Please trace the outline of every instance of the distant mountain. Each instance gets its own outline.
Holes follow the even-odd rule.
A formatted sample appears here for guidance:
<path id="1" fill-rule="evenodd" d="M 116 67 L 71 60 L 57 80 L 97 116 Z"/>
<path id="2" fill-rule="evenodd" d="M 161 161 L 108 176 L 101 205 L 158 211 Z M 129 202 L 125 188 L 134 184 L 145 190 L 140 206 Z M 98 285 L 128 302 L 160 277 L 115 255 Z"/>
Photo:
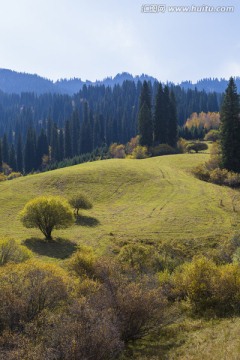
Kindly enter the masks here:
<path id="1" fill-rule="evenodd" d="M 20 73 L 10 70 L 4 69 L 0 69 L 0 90 L 6 93 L 15 93 L 19 94 L 22 92 L 34 92 L 38 94 L 51 92 L 52 94 L 54 91 L 54 83 L 51 81 L 35 74 L 34 75 L 25 73 Z"/>
<path id="2" fill-rule="evenodd" d="M 0 90 L 6 93 L 14 93 L 19 94 L 23 92 L 33 92 L 37 94 L 50 93 L 56 93 L 72 95 L 78 92 L 82 89 L 83 85 L 90 85 L 94 86 L 99 85 L 111 86 L 112 87 L 117 84 L 121 85 L 126 80 L 130 80 L 135 82 L 139 81 L 143 82 L 145 80 L 153 82 L 158 80 L 150 76 L 143 74 L 140 76 L 135 76 L 135 77 L 128 73 L 124 73 L 118 74 L 113 78 L 109 77 L 101 81 L 98 80 L 94 82 L 88 81 L 83 81 L 77 78 L 69 79 L 62 79 L 55 82 L 45 78 L 39 76 L 35 74 L 21 73 L 6 69 L 0 69 Z"/>
<path id="3" fill-rule="evenodd" d="M 136 83 L 139 81 L 143 82 L 144 80 L 152 82 L 158 81 L 157 79 L 151 76 L 144 74 L 143 74 L 140 76 L 134 76 L 126 72 L 124 72 L 116 75 L 114 78 L 110 77 L 107 78 L 102 81 L 95 81 L 97 82 L 93 83 L 94 85 L 103 84 L 107 86 L 111 86 L 111 87 L 117 84 L 122 85 L 124 81 L 128 80 L 129 81 L 133 81 Z"/>
<path id="4" fill-rule="evenodd" d="M 222 93 L 226 90 L 228 83 L 229 80 L 227 80 L 223 78 L 218 79 L 216 78 L 206 78 L 201 80 L 200 80 L 195 83 L 189 82 L 191 81 L 186 81 L 181 83 L 180 86 L 186 90 L 186 89 L 190 89 L 194 90 L 195 88 L 200 91 L 204 90 L 207 92 L 213 92 Z M 236 77 L 235 80 L 238 90 L 239 93 L 240 91 L 240 77 Z"/>
<path id="5" fill-rule="evenodd" d="M 126 72 L 120 73 L 113 77 L 108 77 L 103 80 L 96 80 L 94 83 L 88 80 L 84 81 L 78 78 L 68 79 L 61 79 L 55 82 L 39 76 L 35 74 L 21 73 L 5 69 L 0 69 L 0 90 L 6 93 L 14 93 L 19 94 L 23 92 L 32 92 L 37 94 L 50 93 L 56 93 L 72 95 L 80 91 L 84 85 L 93 85 L 91 86 L 103 85 L 112 87 L 117 84 L 122 85 L 123 82 L 127 80 L 133 81 L 136 83 L 139 81 L 143 82 L 145 80 L 152 82 L 159 81 L 155 78 L 145 74 L 138 76 L 134 76 Z M 223 93 L 227 86 L 228 80 L 221 78 L 220 79 L 214 78 L 206 78 L 193 83 L 189 81 L 180 82 L 179 86 L 185 89 L 191 89 L 204 90 L 207 92 L 212 92 Z M 240 93 L 240 77 L 236 77 L 235 79 L 238 90 Z"/>

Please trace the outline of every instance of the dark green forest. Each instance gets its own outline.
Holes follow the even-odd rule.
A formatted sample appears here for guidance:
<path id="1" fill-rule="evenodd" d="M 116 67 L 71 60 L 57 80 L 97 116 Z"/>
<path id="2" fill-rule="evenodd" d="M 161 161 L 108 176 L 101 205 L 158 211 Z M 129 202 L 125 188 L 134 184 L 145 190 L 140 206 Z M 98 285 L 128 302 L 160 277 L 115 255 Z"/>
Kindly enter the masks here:
<path id="1" fill-rule="evenodd" d="M 112 143 L 127 143 L 130 139 L 138 134 L 138 126 L 139 104 L 143 83 L 139 81 L 137 83 L 127 80 L 121 85 L 116 85 L 112 87 L 103 85 L 93 86 L 83 86 L 81 91 L 73 96 L 49 93 L 38 95 L 33 93 L 9 94 L 0 92 L 0 129 L 1 149 L 0 160 L 8 164 L 15 171 L 28 173 L 32 171 L 43 170 L 45 162 L 50 166 L 66 159 L 72 159 L 77 156 L 93 153 L 97 149 L 104 149 Z M 222 98 L 221 94 L 192 90 L 185 90 L 178 86 L 170 85 L 164 87 L 164 91 L 172 95 L 176 104 L 176 112 L 178 125 L 182 127 L 189 116 L 194 112 L 219 111 Z M 150 112 L 154 115 L 155 101 L 161 101 L 164 105 L 164 100 L 159 99 L 159 82 L 148 82 L 150 102 Z"/>

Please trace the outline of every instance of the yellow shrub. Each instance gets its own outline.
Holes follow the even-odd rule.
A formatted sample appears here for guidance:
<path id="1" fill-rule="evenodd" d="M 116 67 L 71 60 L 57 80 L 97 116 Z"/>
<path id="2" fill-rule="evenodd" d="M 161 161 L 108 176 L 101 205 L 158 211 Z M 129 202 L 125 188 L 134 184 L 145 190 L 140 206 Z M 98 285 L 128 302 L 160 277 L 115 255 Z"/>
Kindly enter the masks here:
<path id="1" fill-rule="evenodd" d="M 204 257 L 195 257 L 191 263 L 184 264 L 180 269 L 178 269 L 174 276 L 175 290 L 179 294 L 181 298 L 188 298 L 193 307 L 195 311 L 200 312 L 204 311 L 214 306 L 213 284 L 218 276 L 218 268 L 214 262 Z"/>
<path id="2" fill-rule="evenodd" d="M 148 157 L 148 151 L 146 146 L 142 146 L 138 145 L 133 151 L 132 154 L 132 158 L 135 159 L 143 159 Z"/>
<path id="3" fill-rule="evenodd" d="M 69 270 L 74 272 L 76 274 L 81 277 L 87 277 L 91 278 L 94 277 L 94 266 L 97 258 L 93 251 L 94 250 L 90 247 L 85 246 L 81 246 L 78 251 L 75 252 L 69 260 L 68 262 L 68 266 Z"/>

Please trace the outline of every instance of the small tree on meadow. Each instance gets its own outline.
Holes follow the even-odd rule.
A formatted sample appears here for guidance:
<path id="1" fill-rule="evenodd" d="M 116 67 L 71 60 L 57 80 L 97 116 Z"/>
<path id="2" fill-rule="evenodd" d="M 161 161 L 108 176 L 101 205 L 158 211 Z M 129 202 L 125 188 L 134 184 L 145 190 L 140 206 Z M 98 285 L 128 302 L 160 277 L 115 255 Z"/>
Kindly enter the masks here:
<path id="1" fill-rule="evenodd" d="M 90 200 L 86 195 L 82 193 L 78 193 L 69 200 L 69 204 L 74 208 L 74 212 L 77 217 L 79 214 L 79 210 L 82 209 L 86 210 L 91 209 L 93 205 L 92 204 Z"/>
<path id="2" fill-rule="evenodd" d="M 203 151 L 208 149 L 208 145 L 206 143 L 200 142 L 191 142 L 193 143 L 189 143 L 186 147 L 186 149 L 188 152 L 195 151 L 197 154 L 199 151 Z"/>
<path id="3" fill-rule="evenodd" d="M 52 240 L 52 233 L 53 229 L 61 229 L 69 227 L 74 222 L 74 218 L 71 209 L 69 205 L 65 200 L 58 197 L 49 196 L 49 197 L 44 196 L 40 196 L 28 202 L 20 213 L 20 217 L 21 221 L 25 227 L 30 228 L 38 228 L 44 235 L 47 240 Z"/>

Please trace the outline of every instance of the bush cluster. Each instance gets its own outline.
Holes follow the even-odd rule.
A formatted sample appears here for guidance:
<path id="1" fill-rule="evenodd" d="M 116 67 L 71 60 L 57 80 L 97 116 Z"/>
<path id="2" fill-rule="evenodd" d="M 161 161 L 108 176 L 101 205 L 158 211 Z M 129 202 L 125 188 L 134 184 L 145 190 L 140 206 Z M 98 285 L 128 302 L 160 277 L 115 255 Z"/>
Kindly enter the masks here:
<path id="1" fill-rule="evenodd" d="M 200 315 L 222 316 L 237 315 L 240 313 L 240 267 L 238 263 L 234 263 L 217 266 L 215 262 L 205 257 L 195 257 L 191 262 L 185 263 L 176 269 L 172 275 L 165 272 L 159 275 L 160 282 L 165 289 L 167 289 L 168 297 L 175 300 L 183 300 L 189 302 L 193 311 Z"/>
<path id="2" fill-rule="evenodd" d="M 140 275 L 134 269 L 124 265 L 118 261 L 96 257 L 91 248 L 81 247 L 66 264 L 65 270 L 54 264 L 44 264 L 40 262 L 28 260 L 20 264 L 8 264 L 0 267 L 0 357 L 7 360 L 16 359 L 48 360 L 53 359 L 65 360 L 76 359 L 116 359 L 124 350 L 130 342 L 139 339 L 156 330 L 164 322 L 167 302 L 158 283 L 153 275 Z"/>
<path id="3" fill-rule="evenodd" d="M 209 182 L 219 185 L 223 185 L 235 188 L 240 186 L 240 174 L 229 171 L 226 169 L 222 169 L 218 167 L 212 170 L 208 168 L 207 164 L 202 164 L 193 169 L 193 173 L 198 179 Z"/>
<path id="4" fill-rule="evenodd" d="M 135 136 L 137 137 L 131 139 L 126 145 L 114 143 L 110 145 L 109 149 L 109 153 L 110 157 L 115 158 L 125 158 L 125 157 L 133 159 L 144 159 L 150 157 L 174 154 L 179 151 L 167 144 L 159 144 L 155 146 L 149 147 L 145 146 L 141 146 L 139 143 L 139 136 Z"/>

